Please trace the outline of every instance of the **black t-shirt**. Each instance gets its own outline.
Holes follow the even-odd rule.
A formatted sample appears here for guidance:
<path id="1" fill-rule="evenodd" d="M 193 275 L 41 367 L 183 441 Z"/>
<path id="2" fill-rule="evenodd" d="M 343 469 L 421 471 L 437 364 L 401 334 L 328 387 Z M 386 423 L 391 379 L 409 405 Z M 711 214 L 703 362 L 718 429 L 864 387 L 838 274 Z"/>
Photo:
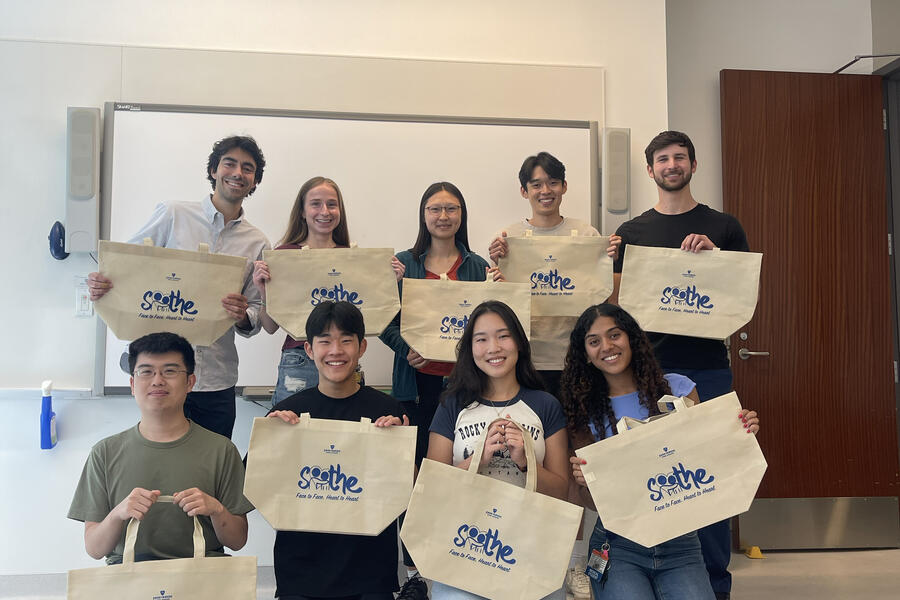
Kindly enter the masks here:
<path id="1" fill-rule="evenodd" d="M 666 215 L 651 209 L 620 226 L 616 233 L 622 237 L 619 257 L 614 266 L 615 273 L 621 273 L 625 253 L 628 244 L 656 247 L 679 248 L 686 235 L 693 233 L 706 235 L 719 249 L 731 251 L 750 251 L 746 235 L 740 223 L 735 217 L 715 210 L 703 204 L 699 204 L 691 210 L 677 215 Z M 727 351 L 723 341 L 685 336 L 647 332 L 656 356 L 664 370 L 677 369 L 720 369 L 728 367 Z"/>
<path id="2" fill-rule="evenodd" d="M 284 531 L 277 531 L 274 548 L 274 567 L 276 579 L 276 596 L 338 597 L 398 590 L 397 567 L 398 559 L 397 528 L 395 522 L 378 536 L 367 536 Z M 358 392 L 346 398 L 339 399 L 326 396 L 316 388 L 309 388 L 291 396 L 275 405 L 272 410 L 291 410 L 297 414 L 308 413 L 313 418 L 357 421 L 365 416 L 373 420 L 386 415 L 400 416 L 405 413 L 396 399 L 369 387 L 361 387 Z"/>

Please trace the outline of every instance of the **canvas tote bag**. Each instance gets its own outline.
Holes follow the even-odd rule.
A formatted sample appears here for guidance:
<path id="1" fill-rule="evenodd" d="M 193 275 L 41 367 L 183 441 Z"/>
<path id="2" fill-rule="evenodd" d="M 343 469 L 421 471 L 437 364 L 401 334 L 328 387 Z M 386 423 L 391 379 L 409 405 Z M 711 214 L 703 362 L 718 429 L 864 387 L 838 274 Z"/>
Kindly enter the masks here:
<path id="1" fill-rule="evenodd" d="M 714 250 L 695 253 L 675 249 L 628 245 L 625 250 L 619 297 L 619 304 L 635 318 L 644 330 L 656 332 L 717 339 L 725 339 L 744 325 L 753 317 L 758 298 L 762 254 L 756 253 Z"/>
<path id="2" fill-rule="evenodd" d="M 507 256 L 499 260 L 499 267 L 507 281 L 526 283 L 530 285 L 532 296 L 532 316 L 579 316 L 586 307 L 605 301 L 613 291 L 613 261 L 606 253 L 610 238 L 603 236 L 578 236 L 574 229 L 571 236 L 533 236 L 531 231 L 527 231 L 524 237 L 507 237 L 509 248 Z"/>
<path id="3" fill-rule="evenodd" d="M 171 332 L 182 335 L 194 346 L 210 346 L 235 324 L 220 302 L 228 293 L 241 293 L 248 262 L 245 257 L 209 253 L 208 244 L 199 244 L 197 252 L 152 246 L 151 238 L 145 238 L 143 245 L 121 243 L 104 240 L 99 241 L 99 272 L 113 282 L 114 287 L 94 303 L 94 308 L 116 337 L 122 340 L 133 340 L 150 333 Z"/>
<path id="4" fill-rule="evenodd" d="M 244 486 L 244 494 L 274 529 L 279 530 L 368 535 L 379 535 L 406 509 L 413 483 L 416 430 L 415 426 L 377 427 L 366 417 L 357 422 L 310 418 L 309 413 L 302 413 L 298 424 L 293 425 L 276 418 L 258 417 L 254 419 L 248 452 Z"/>
<path id="5" fill-rule="evenodd" d="M 456 347 L 475 307 L 487 300 L 497 300 L 505 303 L 513 310 L 525 330 L 526 336 L 530 336 L 531 304 L 530 286 L 526 284 L 487 281 L 475 282 L 450 280 L 443 274 L 440 280 L 403 279 L 403 289 L 400 330 L 402 339 L 425 359 L 450 362 L 456 362 Z"/>
<path id="6" fill-rule="evenodd" d="M 537 468 L 531 435 L 523 430 L 527 462 L 526 487 L 522 488 L 477 473 L 488 428 L 481 435 L 468 470 L 426 459 L 422 462 L 400 535 L 422 576 L 478 595 L 497 600 L 527 600 L 541 598 L 561 588 L 584 509 L 573 504 L 535 492 Z"/>
<path id="7" fill-rule="evenodd" d="M 605 528 L 646 547 L 650 547 L 748 510 L 768 465 L 754 435 L 747 434 L 738 417 L 741 407 L 736 393 L 732 392 L 685 409 L 684 399 L 665 395 L 658 403 L 673 403 L 676 410 L 663 417 L 629 430 L 623 418 L 617 425 L 619 434 L 577 450 L 575 455 L 586 460 L 582 470 L 599 515 Z"/>
<path id="8" fill-rule="evenodd" d="M 257 558 L 252 556 L 230 557 L 206 557 L 203 530 L 197 517 L 193 517 L 194 558 L 134 562 L 134 549 L 139 530 L 140 521 L 132 519 L 127 526 L 122 564 L 68 571 L 67 600 L 94 600 L 106 598 L 121 600 L 221 600 L 225 598 L 239 600 L 255 600 L 257 596 Z M 160 496 L 156 502 L 173 502 L 172 496 Z"/>
<path id="9" fill-rule="evenodd" d="M 396 276 L 391 266 L 392 248 L 362 248 L 352 247 L 329 249 L 289 249 L 264 251 L 263 256 L 269 267 L 271 280 L 266 283 L 267 313 L 296 340 L 305 339 L 305 324 L 312 309 L 322 301 L 349 301 L 360 309 L 363 314 L 368 337 L 380 335 L 397 313 L 400 307 Z"/>

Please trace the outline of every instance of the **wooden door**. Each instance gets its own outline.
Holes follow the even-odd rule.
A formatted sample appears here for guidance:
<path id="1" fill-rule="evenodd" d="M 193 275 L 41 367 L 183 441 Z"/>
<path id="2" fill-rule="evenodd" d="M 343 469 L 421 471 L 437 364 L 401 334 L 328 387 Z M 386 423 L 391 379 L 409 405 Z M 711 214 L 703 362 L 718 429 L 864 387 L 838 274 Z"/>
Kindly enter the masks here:
<path id="1" fill-rule="evenodd" d="M 881 77 L 871 76 L 725 70 L 720 73 L 724 209 L 742 221 L 752 250 L 764 252 L 760 297 L 753 321 L 731 338 L 735 388 L 745 406 L 759 409 L 762 425 L 759 440 L 770 466 L 757 497 L 785 498 L 900 495 L 893 359 L 885 162 Z M 737 356 L 740 348 L 771 353 L 742 360 Z"/>

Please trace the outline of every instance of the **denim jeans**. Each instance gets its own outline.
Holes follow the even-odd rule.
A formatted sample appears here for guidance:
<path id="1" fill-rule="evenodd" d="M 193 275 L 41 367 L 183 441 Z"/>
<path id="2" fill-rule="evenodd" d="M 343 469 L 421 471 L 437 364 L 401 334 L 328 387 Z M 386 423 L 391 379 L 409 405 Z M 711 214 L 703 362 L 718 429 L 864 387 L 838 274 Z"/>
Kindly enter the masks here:
<path id="1" fill-rule="evenodd" d="M 489 600 L 485 598 L 441 583 L 436 581 L 432 581 L 431 600 Z M 544 597 L 542 600 L 565 600 L 566 596 L 564 589 L 562 588 Z"/>
<path id="2" fill-rule="evenodd" d="M 278 377 L 275 391 L 272 398 L 273 406 L 288 397 L 307 388 L 318 386 L 319 375 L 314 362 L 306 353 L 303 347 L 283 349 L 278 370 Z"/>
<path id="3" fill-rule="evenodd" d="M 704 563 L 697 534 L 693 532 L 673 539 L 651 548 L 647 548 L 611 532 L 607 532 L 598 518 L 589 543 L 590 551 L 601 548 L 604 543 L 609 543 L 609 559 L 607 579 L 602 588 L 599 582 L 592 579 L 591 584 L 594 600 L 715 600 Z"/>
<path id="4" fill-rule="evenodd" d="M 707 526 L 698 531 L 703 557 L 713 590 L 717 593 L 731 593 L 732 577 L 728 569 L 731 552 L 731 539 L 730 518 Z M 732 392 L 733 375 L 730 369 L 667 369 L 666 371 L 682 374 L 695 382 L 699 398 L 701 402 Z"/>

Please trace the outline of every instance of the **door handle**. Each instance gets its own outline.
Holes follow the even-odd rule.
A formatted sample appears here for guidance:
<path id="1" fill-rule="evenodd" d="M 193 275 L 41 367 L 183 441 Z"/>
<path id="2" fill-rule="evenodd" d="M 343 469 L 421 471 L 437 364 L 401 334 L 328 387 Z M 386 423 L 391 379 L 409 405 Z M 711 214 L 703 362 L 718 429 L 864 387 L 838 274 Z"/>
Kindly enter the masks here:
<path id="1" fill-rule="evenodd" d="M 742 360 L 746 360 L 753 356 L 768 356 L 771 354 L 767 351 L 751 351 L 745 348 L 739 348 L 738 355 Z"/>

